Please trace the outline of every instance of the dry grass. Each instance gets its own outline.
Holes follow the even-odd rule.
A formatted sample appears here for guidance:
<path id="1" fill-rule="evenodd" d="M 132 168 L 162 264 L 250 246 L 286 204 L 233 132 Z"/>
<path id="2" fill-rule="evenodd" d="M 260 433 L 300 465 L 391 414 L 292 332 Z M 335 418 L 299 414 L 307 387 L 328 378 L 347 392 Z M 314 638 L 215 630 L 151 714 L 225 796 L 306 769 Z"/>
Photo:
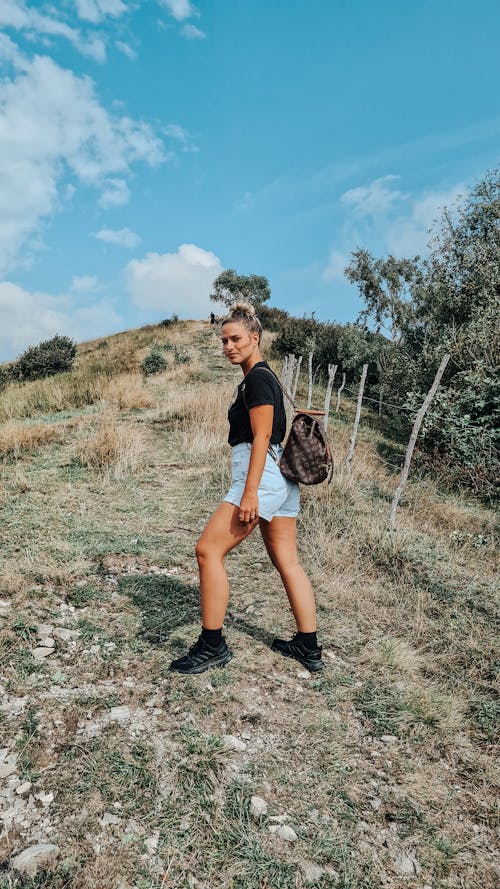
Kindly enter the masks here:
<path id="1" fill-rule="evenodd" d="M 154 342 L 180 344 L 196 334 L 201 325 L 197 322 L 180 322 L 173 327 L 151 326 L 121 333 L 99 340 L 79 345 L 74 368 L 71 372 L 31 382 L 10 384 L 0 394 L 0 421 L 30 417 L 81 408 L 99 402 L 110 380 L 127 374 L 138 375 L 141 358 Z M 172 379 L 176 382 L 186 378 L 190 371 L 183 365 L 172 369 Z"/>
<path id="2" fill-rule="evenodd" d="M 119 410 L 128 409 L 140 409 L 151 407 L 155 401 L 139 374 L 128 374 L 122 374 L 112 379 L 104 385 L 101 395 L 102 399 L 106 402 L 116 406 Z"/>
<path id="3" fill-rule="evenodd" d="M 100 417 L 97 427 L 82 437 L 76 446 L 75 453 L 82 466 L 88 467 L 102 474 L 109 474 L 118 479 L 138 471 L 144 464 L 146 453 L 146 435 L 142 428 L 121 424 L 116 414 L 108 410 Z"/>
<path id="4" fill-rule="evenodd" d="M 405 889 L 410 883 L 417 889 L 491 889 L 498 884 L 494 854 L 495 619 L 493 593 L 495 570 L 493 547 L 480 536 L 493 527 L 493 515 L 476 503 L 441 493 L 428 481 L 412 482 L 400 507 L 396 531 L 388 529 L 388 511 L 395 478 L 378 456 L 388 444 L 362 423 L 351 474 L 342 467 L 349 439 L 348 408 L 333 423 L 337 469 L 331 485 L 303 491 L 299 533 L 300 556 L 315 588 L 327 669 L 312 677 L 270 652 L 269 637 L 293 629 L 285 595 L 257 532 L 228 558 L 232 601 L 225 631 L 236 656 L 227 668 L 197 677 L 173 676 L 168 661 L 192 641 L 200 626 L 194 540 L 228 484 L 227 405 L 238 378 L 221 362 L 216 335 L 199 325 L 176 330 L 156 328 L 111 338 L 97 349 L 102 357 L 122 344 L 125 365 L 119 373 L 137 375 L 133 363 L 153 341 L 174 336 L 193 355 L 190 365 L 172 366 L 146 384 L 156 404 L 120 417 L 120 380 L 112 411 L 82 419 L 76 433 L 80 456 L 90 472 L 74 460 L 75 436 L 64 435 L 57 447 L 1 464 L 0 480 L 7 495 L 0 523 L 0 572 L 6 580 L 0 606 L 7 610 L 0 642 L 1 691 L 13 712 L 0 710 L 0 746 L 21 751 L 17 771 L 36 793 L 54 791 L 55 803 L 44 812 L 66 859 L 48 879 L 52 889 L 107 887 L 245 889 Z M 115 476 L 121 431 L 134 436 L 148 429 L 145 471 Z M 40 664 L 32 656 L 38 622 L 71 628 L 80 634 Z M 269 831 L 274 816 L 285 816 L 298 834 L 296 843 L 286 844 Z M 397 854 L 413 852 L 422 871 L 410 878 L 396 871 Z M 6 830 L 11 852 L 31 844 L 32 834 L 15 826 Z M 249 817 L 250 796 L 256 792 L 267 799 L 270 811 L 258 821 Z M 308 885 L 299 863 L 309 859 L 324 869 L 322 879 Z M 226 734 L 238 735 L 247 748 L 228 753 L 221 738 Z M 81 348 L 82 365 L 97 361 L 95 343 Z M 129 706 L 130 719 L 109 721 L 112 707 Z M 111 386 L 113 373 L 95 377 L 101 392 Z M 100 822 L 106 811 L 116 815 L 118 824 L 106 828 Z M 19 880 L 5 865 L 6 885 L 17 887 Z"/>
<path id="5" fill-rule="evenodd" d="M 55 441 L 60 436 L 60 431 L 58 427 L 54 425 L 40 424 L 24 424 L 19 422 L 11 421 L 4 424 L 0 430 L 0 456 L 15 455 L 28 451 L 32 451 L 44 444 Z"/>

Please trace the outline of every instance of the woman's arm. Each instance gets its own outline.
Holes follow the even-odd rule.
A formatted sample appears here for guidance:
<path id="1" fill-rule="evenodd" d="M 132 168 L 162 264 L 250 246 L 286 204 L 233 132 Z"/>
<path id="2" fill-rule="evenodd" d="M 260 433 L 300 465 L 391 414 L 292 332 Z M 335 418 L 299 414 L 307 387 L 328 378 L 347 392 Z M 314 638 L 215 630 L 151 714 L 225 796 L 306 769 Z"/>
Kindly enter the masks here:
<path id="1" fill-rule="evenodd" d="M 264 469 L 268 448 L 272 433 L 274 406 L 269 403 L 252 407 L 249 412 L 253 438 L 248 472 L 244 491 L 240 505 L 240 520 L 247 523 L 254 520 L 250 516 L 258 517 L 258 489 Z"/>

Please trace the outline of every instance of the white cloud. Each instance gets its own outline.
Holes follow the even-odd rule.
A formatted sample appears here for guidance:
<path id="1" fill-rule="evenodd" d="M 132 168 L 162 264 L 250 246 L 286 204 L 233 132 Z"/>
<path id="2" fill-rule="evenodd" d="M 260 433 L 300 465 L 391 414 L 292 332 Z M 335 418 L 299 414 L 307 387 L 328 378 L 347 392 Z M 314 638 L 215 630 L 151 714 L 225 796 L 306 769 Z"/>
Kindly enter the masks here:
<path id="1" fill-rule="evenodd" d="M 200 15 L 198 11 L 189 0 L 160 0 L 162 6 L 166 7 L 171 15 L 179 22 L 196 15 Z"/>
<path id="2" fill-rule="evenodd" d="M 244 211 L 248 210 L 254 206 L 256 201 L 255 195 L 252 192 L 248 191 L 235 201 L 233 205 L 236 210 L 240 211 Z"/>
<path id="3" fill-rule="evenodd" d="M 466 183 L 459 183 L 446 190 L 429 192 L 418 198 L 413 200 L 407 214 L 399 216 L 388 225 L 386 236 L 387 247 L 389 251 L 399 257 L 426 254 L 433 224 L 440 215 L 444 207 L 452 207 L 456 202 L 458 197 L 467 191 Z"/>
<path id="4" fill-rule="evenodd" d="M 163 131 L 167 136 L 180 142 L 185 143 L 188 138 L 188 134 L 186 130 L 180 125 L 176 124 L 170 124 L 165 126 Z"/>
<path id="5" fill-rule="evenodd" d="M 439 217 L 444 207 L 452 207 L 460 195 L 467 191 L 467 185 L 461 182 L 447 189 L 439 189 L 411 196 L 389 186 L 390 181 L 399 178 L 394 176 L 385 176 L 367 185 L 346 192 L 340 199 L 349 212 L 336 241 L 336 246 L 331 248 L 328 261 L 322 273 L 323 280 L 328 281 L 342 280 L 344 267 L 350 262 L 350 254 L 361 245 L 380 257 L 389 253 L 399 258 L 427 254 L 433 224 Z"/>
<path id="6" fill-rule="evenodd" d="M 181 30 L 182 35 L 188 39 L 204 39 L 207 34 L 197 27 L 190 23 L 186 23 Z"/>
<path id="7" fill-rule="evenodd" d="M 131 60 L 137 60 L 137 52 L 128 44 L 122 41 L 118 40 L 115 43 L 116 48 L 128 58 Z"/>
<path id="8" fill-rule="evenodd" d="M 389 186 L 391 182 L 395 181 L 400 177 L 393 175 L 387 175 L 373 181 L 366 186 L 359 187 L 346 191 L 341 197 L 341 202 L 352 210 L 355 215 L 361 217 L 374 217 L 391 212 L 397 203 L 405 199 L 409 196 Z"/>
<path id="9" fill-rule="evenodd" d="M 124 14 L 127 10 L 126 4 L 119 0 L 75 0 L 79 18 L 97 25 L 106 15 L 116 18 Z"/>
<path id="10" fill-rule="evenodd" d="M 214 280 L 222 270 L 221 262 L 216 255 L 193 244 L 182 244 L 177 253 L 162 254 L 150 253 L 142 260 L 134 260 L 128 263 L 126 270 L 127 283 L 133 302 L 140 307 L 152 309 L 165 314 L 176 313 L 183 317 L 205 317 L 210 310 L 209 296 Z"/>
<path id="11" fill-rule="evenodd" d="M 164 159 L 163 145 L 147 124 L 124 117 L 113 116 L 98 102 L 92 81 L 87 77 L 80 77 L 60 67 L 48 57 L 37 56 L 31 61 L 21 55 L 15 60 L 18 70 L 16 78 L 0 80 L 0 261 L 0 273 L 12 264 L 22 245 L 36 231 L 42 220 L 55 212 L 59 205 L 59 196 L 67 187 L 67 176 L 71 176 L 73 185 L 83 184 L 103 191 L 101 200 L 105 206 L 120 206 L 128 201 L 129 191 L 125 179 L 132 163 L 141 161 L 153 166 Z M 3 43 L 1 47 L 13 55 L 12 45 Z"/>
<path id="12" fill-rule="evenodd" d="M 2 320 L 0 331 L 0 360 L 12 360 L 28 347 L 57 334 L 66 335 L 80 341 L 108 333 L 121 328 L 122 320 L 110 305 L 103 302 L 79 307 L 70 296 L 55 296 L 42 292 L 30 292 L 9 281 L 0 282 L 0 316 Z"/>
<path id="13" fill-rule="evenodd" d="M 195 144 L 188 131 L 179 124 L 170 124 L 162 128 L 163 132 L 168 138 L 173 140 L 178 143 L 183 152 L 196 152 L 199 150 L 197 145 Z"/>
<path id="14" fill-rule="evenodd" d="M 85 275 L 83 276 L 77 276 L 73 277 L 70 287 L 70 291 L 73 293 L 87 293 L 94 292 L 99 289 L 98 277 Z"/>
<path id="15" fill-rule="evenodd" d="M 349 261 L 349 257 L 343 252 L 335 248 L 331 248 L 330 250 L 328 263 L 322 274 L 322 276 L 325 281 L 342 280 L 344 279 L 344 270 Z"/>
<path id="16" fill-rule="evenodd" d="M 105 243 L 132 249 L 138 246 L 141 242 L 141 237 L 126 227 L 121 229 L 116 230 L 105 228 L 95 233 L 94 237 L 99 240 Z"/>
<path id="17" fill-rule="evenodd" d="M 0 0 L 0 26 L 42 35 L 53 37 L 61 37 L 68 40 L 77 49 L 83 54 L 91 57 L 100 62 L 105 61 L 106 49 L 103 40 L 97 37 L 83 38 L 79 30 L 71 27 L 61 20 L 39 12 L 31 7 L 27 6 L 23 0 Z"/>
<path id="18" fill-rule="evenodd" d="M 104 208 L 116 207 L 126 205 L 130 198 L 130 190 L 125 180 L 112 178 L 114 179 L 105 180 L 103 190 L 99 199 L 99 205 Z"/>

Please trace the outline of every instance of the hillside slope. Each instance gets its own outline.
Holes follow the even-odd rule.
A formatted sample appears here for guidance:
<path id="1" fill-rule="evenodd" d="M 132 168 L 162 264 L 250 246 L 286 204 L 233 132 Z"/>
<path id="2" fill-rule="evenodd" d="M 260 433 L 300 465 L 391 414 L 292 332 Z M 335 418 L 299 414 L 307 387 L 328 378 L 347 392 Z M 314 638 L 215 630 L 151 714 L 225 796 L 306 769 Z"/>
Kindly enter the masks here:
<path id="1" fill-rule="evenodd" d="M 217 336 L 203 322 L 134 331 L 81 347 L 75 374 L 7 390 L 2 397 L 0 516 L 1 563 L 0 806 L 5 826 L 1 841 L 0 887 L 131 889 L 190 887 L 254 889 L 316 886 L 349 889 L 465 887 L 487 889 L 498 884 L 494 826 L 494 734 L 499 701 L 495 695 L 495 558 L 493 514 L 477 504 L 438 491 L 427 478 L 412 482 L 401 508 L 396 532 L 386 526 L 395 476 L 379 455 L 399 452 L 365 421 L 361 429 L 351 476 L 342 471 L 353 407 L 346 402 L 333 424 L 337 469 L 331 485 L 304 491 L 299 533 L 301 556 L 316 590 L 326 669 L 317 678 L 270 651 L 271 636 L 291 632 L 292 623 L 280 581 L 268 560 L 258 532 L 227 559 L 232 591 L 226 634 L 236 656 L 227 668 L 188 678 L 168 673 L 168 664 L 199 632 L 194 541 L 229 484 L 229 448 L 225 445 L 227 402 L 239 378 L 221 357 Z M 167 370 L 143 383 L 136 368 L 152 342 L 177 344 L 191 359 L 177 362 L 169 348 Z M 45 871 L 31 877 L 15 856 L 35 844 L 53 844 Z"/>

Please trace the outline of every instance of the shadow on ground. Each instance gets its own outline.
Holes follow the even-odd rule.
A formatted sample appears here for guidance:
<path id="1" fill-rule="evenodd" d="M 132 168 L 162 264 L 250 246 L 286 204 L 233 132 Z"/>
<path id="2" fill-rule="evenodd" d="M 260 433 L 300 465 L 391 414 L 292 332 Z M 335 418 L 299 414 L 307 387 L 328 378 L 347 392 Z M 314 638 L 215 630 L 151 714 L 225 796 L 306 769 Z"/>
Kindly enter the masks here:
<path id="1" fill-rule="evenodd" d="M 120 592 L 128 596 L 136 607 L 142 612 L 142 622 L 137 634 L 153 645 L 163 645 L 180 627 L 191 624 L 199 620 L 199 589 L 171 576 L 145 575 L 121 578 L 119 587 Z M 244 617 L 229 611 L 225 622 L 238 630 L 263 643 L 270 646 L 273 638 L 267 631 L 247 621 Z"/>

